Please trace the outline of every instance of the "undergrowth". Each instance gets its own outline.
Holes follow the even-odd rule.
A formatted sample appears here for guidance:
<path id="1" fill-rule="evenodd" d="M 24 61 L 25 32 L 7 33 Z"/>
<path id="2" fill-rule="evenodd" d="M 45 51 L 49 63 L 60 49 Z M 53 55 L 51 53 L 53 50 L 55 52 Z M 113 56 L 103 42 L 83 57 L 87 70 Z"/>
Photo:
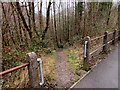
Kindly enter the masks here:
<path id="1" fill-rule="evenodd" d="M 74 46 L 73 46 L 69 48 L 64 50 L 65 54 L 68 56 L 68 60 L 66 61 L 69 61 L 71 64 L 72 69 L 73 68 L 75 75 L 76 73 L 76 71 L 80 69 L 82 67 L 83 63 L 82 52 L 83 54 L 83 50 L 82 46 L 81 48 Z"/>
<path id="2" fill-rule="evenodd" d="M 33 52 L 33 51 L 37 54 L 37 58 L 41 58 L 43 61 L 43 71 L 45 79 L 45 83 L 44 85 L 48 87 L 49 87 L 53 86 L 51 82 L 52 79 L 53 81 L 54 77 L 54 73 L 55 61 L 56 53 L 53 49 L 53 51 L 49 48 L 42 48 L 38 46 L 32 45 L 31 44 L 30 48 L 19 48 L 17 49 L 6 47 L 3 49 L 3 71 L 23 64 L 28 61 L 25 60 L 25 57 L 26 53 Z M 2 78 L 4 78 L 3 84 L 3 88 L 8 88 L 9 86 L 9 88 L 14 86 L 14 88 L 19 87 L 19 86 L 21 83 L 20 81 L 22 80 L 18 80 L 14 79 L 16 78 L 18 72 L 23 72 L 23 69 L 22 71 L 18 70 L 16 71 L 15 71 L 6 75 Z M 16 82 L 20 84 L 15 84 Z M 20 74 L 18 75 L 19 77 L 20 75 Z M 25 77 L 24 75 L 23 77 Z"/>
<path id="3" fill-rule="evenodd" d="M 25 54 L 29 52 L 33 52 L 33 51 L 37 54 L 37 58 L 39 58 L 40 57 L 43 61 L 43 71 L 45 79 L 45 82 L 44 87 L 54 87 L 55 85 L 55 84 L 51 82 L 54 81 L 55 75 L 55 63 L 56 55 L 56 51 L 48 47 L 47 48 L 43 48 L 38 45 L 35 44 L 34 46 L 34 44 L 32 45 L 28 48 L 24 47 L 25 48 L 20 48 L 16 49 L 8 47 L 3 48 L 3 70 L 6 70 L 16 66 L 24 64 L 26 62 L 25 58 Z M 78 45 L 76 44 L 72 46 L 69 46 L 69 48 L 65 49 L 64 48 L 64 52 L 68 57 L 67 61 L 71 63 L 70 64 L 74 71 L 73 71 L 76 75 L 80 69 L 81 70 L 82 70 L 83 64 L 83 45 Z M 19 83 L 21 82 L 17 82 L 17 85 L 15 81 L 19 81 L 19 79 L 15 79 L 17 75 L 19 76 L 18 72 L 22 72 L 25 70 L 19 71 L 20 70 L 13 72 L 7 75 L 3 82 L 3 88 L 6 87 L 4 88 L 12 87 L 16 85 L 16 87 L 18 87 L 18 83 Z M 90 45 L 95 46 L 90 49 L 93 50 L 93 48 L 97 48 L 100 44 L 101 46 L 101 41 L 97 40 L 97 41 L 92 43 L 92 44 Z M 102 55 L 98 57 L 97 58 L 101 59 L 102 57 Z M 112 49 L 110 47 L 109 53 Z M 19 78 L 18 76 L 17 78 Z M 23 79 L 22 77 L 21 79 Z"/>

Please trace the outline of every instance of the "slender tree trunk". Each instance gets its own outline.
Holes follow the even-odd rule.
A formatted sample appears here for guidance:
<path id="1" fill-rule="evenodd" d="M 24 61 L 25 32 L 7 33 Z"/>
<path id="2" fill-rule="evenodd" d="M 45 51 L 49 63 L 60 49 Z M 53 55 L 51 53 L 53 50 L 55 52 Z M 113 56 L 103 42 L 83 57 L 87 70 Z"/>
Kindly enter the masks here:
<path id="1" fill-rule="evenodd" d="M 109 23 L 111 12 L 112 4 L 111 2 L 108 6 L 108 16 L 106 24 L 107 26 Z"/>
<path id="2" fill-rule="evenodd" d="M 22 39 L 19 39 L 23 37 L 20 37 L 19 32 L 19 28 L 16 21 L 17 21 L 15 16 L 15 12 L 14 9 L 15 11 L 14 6 L 11 1 L 12 13 L 14 21 L 14 30 L 16 30 L 16 31 L 17 36 L 15 37 L 19 38 L 17 40 L 20 44 L 21 40 Z"/>
<path id="3" fill-rule="evenodd" d="M 67 1 L 67 23 L 68 21 L 67 26 L 67 35 L 68 33 L 67 38 L 67 42 L 69 43 L 70 32 L 68 31 L 70 31 L 69 28 L 69 23 L 70 25 L 69 20 L 69 1 Z"/>
<path id="4" fill-rule="evenodd" d="M 39 18 L 40 30 L 43 30 L 43 24 L 42 11 L 42 0 L 41 0 L 40 5 Z"/>
<path id="5" fill-rule="evenodd" d="M 17 23 L 18 23 L 19 33 L 20 34 L 21 40 L 20 40 L 21 42 L 20 43 L 21 43 L 20 45 L 20 47 L 22 46 L 22 42 L 26 43 L 27 46 L 29 45 L 29 40 L 28 40 L 27 31 L 25 30 L 25 28 L 22 27 L 25 27 L 25 25 L 24 24 L 22 24 L 23 21 L 22 21 L 21 16 L 19 15 L 19 13 L 15 7 L 12 8 L 16 9 L 15 11 L 16 11 L 16 13 L 17 15 L 16 16 L 17 16 Z M 28 11 L 25 5 L 25 8 L 27 13 L 28 19 L 29 19 L 29 16 L 28 15 L 29 15 Z M 16 6 L 16 3 L 15 3 L 15 6 Z M 13 6 L 14 6 L 14 3 Z M 28 35 L 30 36 L 29 34 Z M 22 26 L 22 25 L 24 25 Z M 32 30 L 30 29 L 30 30 Z M 21 10 L 22 11 L 22 10 Z M 22 22 L 21 21 L 22 21 Z M 29 26 L 28 27 L 29 27 Z M 28 32 L 29 33 L 29 32 Z M 32 33 L 32 32 L 31 32 Z"/>
<path id="6" fill-rule="evenodd" d="M 55 35 L 55 39 L 57 46 L 58 47 L 59 47 L 58 43 L 57 30 L 56 26 L 57 28 L 56 23 L 56 12 L 55 8 L 56 10 L 55 5 L 55 0 L 53 3 L 54 16 L 54 27 Z"/>
<path id="7" fill-rule="evenodd" d="M 46 25 L 45 29 L 42 34 L 42 37 L 41 37 L 43 41 L 45 38 L 45 36 L 49 27 L 49 23 L 50 15 L 50 9 L 52 2 L 51 4 L 51 0 L 50 0 L 48 6 L 47 10 L 47 14 L 46 17 L 47 15 L 46 20 Z"/>
<path id="8" fill-rule="evenodd" d="M 83 8 L 83 2 L 78 2 L 77 8 L 78 7 L 77 9 L 78 13 L 78 34 L 80 37 L 81 25 L 82 16 Z M 84 10 L 84 12 L 85 12 L 85 11 Z"/>
<path id="9" fill-rule="evenodd" d="M 11 37 L 11 39 L 14 45 L 16 44 L 13 38 L 13 35 L 11 31 L 10 30 L 9 26 L 9 22 L 7 18 L 5 9 L 3 3 L 1 3 L 3 12 L 4 18 L 6 22 L 6 26 L 7 24 L 6 29 L 8 30 L 9 36 L 6 36 L 8 37 L 6 38 Z M 9 11 L 10 11 L 10 10 L 9 9 Z M 6 34 L 7 34 L 7 33 L 6 32 Z"/>
<path id="10" fill-rule="evenodd" d="M 60 40 L 59 41 L 60 41 L 60 44 L 62 44 L 62 35 L 63 33 L 61 28 L 62 25 L 61 25 L 61 0 L 59 1 L 59 8 L 58 7 L 59 15 L 58 15 L 58 18 L 59 18 L 59 23 L 58 24 L 59 24 L 59 32 L 60 34 L 59 35 L 60 35 Z M 61 33 L 60 32 L 61 32 Z"/>
<path id="11" fill-rule="evenodd" d="M 62 22 L 63 20 L 62 24 L 62 28 L 63 32 L 62 30 L 63 34 L 62 32 L 63 35 L 62 40 L 65 40 L 65 32 L 64 34 L 65 30 L 65 24 L 64 19 L 65 21 L 64 14 L 63 7 L 63 3 L 61 4 L 62 12 Z"/>
<path id="12" fill-rule="evenodd" d="M 34 2 L 32 2 L 31 8 L 32 14 L 31 12 L 32 18 L 32 27 L 33 31 L 35 31 L 36 34 L 39 38 L 39 35 L 36 29 L 35 18 L 35 13 L 34 6 Z"/>
<path id="13" fill-rule="evenodd" d="M 77 5 L 77 4 L 76 0 L 75 1 L 75 32 L 77 36 L 78 34 L 77 30 L 78 32 L 78 24 L 77 26 L 78 22 L 78 13 L 77 8 L 78 10 Z"/>
<path id="14" fill-rule="evenodd" d="M 64 18 L 65 16 L 64 20 L 65 24 L 64 23 L 65 27 L 65 31 L 64 29 L 65 33 L 64 31 L 65 35 L 65 41 L 67 42 L 68 41 L 67 34 L 67 11 L 66 7 L 67 9 L 66 5 L 67 7 L 67 2 L 65 2 L 65 11 Z"/>
<path id="15" fill-rule="evenodd" d="M 28 14 L 28 22 L 29 28 L 31 31 L 31 25 L 32 27 L 31 22 L 31 2 L 28 2 L 29 11 Z"/>
<path id="16" fill-rule="evenodd" d="M 5 28 L 7 28 L 9 26 L 7 22 L 6 24 L 6 18 L 5 20 L 6 16 L 4 6 L 2 2 L 1 1 L 2 14 L 2 21 L 3 19 L 2 24 L 2 38 L 3 36 L 2 41 L 4 41 L 3 46 L 4 47 L 5 46 L 9 46 L 9 43 L 7 31 Z"/>
<path id="17" fill-rule="evenodd" d="M 20 17 L 21 17 L 21 19 L 26 30 L 28 31 L 30 38 L 32 38 L 32 33 L 28 26 L 24 17 L 22 13 L 21 8 L 19 2 L 16 2 L 16 8 Z"/>

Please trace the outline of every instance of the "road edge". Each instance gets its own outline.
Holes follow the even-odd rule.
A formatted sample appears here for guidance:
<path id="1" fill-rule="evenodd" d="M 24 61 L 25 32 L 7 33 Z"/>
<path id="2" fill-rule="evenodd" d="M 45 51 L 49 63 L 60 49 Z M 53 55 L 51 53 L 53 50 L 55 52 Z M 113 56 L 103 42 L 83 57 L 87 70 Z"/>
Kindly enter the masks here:
<path id="1" fill-rule="evenodd" d="M 92 71 L 93 71 L 94 68 L 98 66 L 97 65 L 101 62 L 105 60 L 106 59 L 100 59 L 97 64 L 92 67 L 91 70 L 89 70 L 85 75 L 84 73 L 83 77 L 76 81 L 68 90 L 69 90 L 75 87 L 75 85 L 76 85 L 83 79 Z M 112 52 L 114 50 L 113 48 Z M 118 45 L 117 43 L 116 46 Z M 110 53 L 111 53 L 111 52 L 110 51 Z M 107 56 L 108 56 L 108 55 L 107 54 Z M 105 58 L 106 58 L 106 57 L 105 56 Z"/>
<path id="2" fill-rule="evenodd" d="M 82 78 L 81 78 L 72 85 L 68 90 L 70 90 L 76 86 L 74 85 L 76 85 L 83 79 L 92 71 L 93 71 L 94 68 L 98 66 L 97 65 L 101 62 L 105 60 L 103 59 L 99 60 L 101 61 L 97 61 L 99 62 L 90 69 L 92 70 L 90 70 L 85 74 L 84 74 Z"/>

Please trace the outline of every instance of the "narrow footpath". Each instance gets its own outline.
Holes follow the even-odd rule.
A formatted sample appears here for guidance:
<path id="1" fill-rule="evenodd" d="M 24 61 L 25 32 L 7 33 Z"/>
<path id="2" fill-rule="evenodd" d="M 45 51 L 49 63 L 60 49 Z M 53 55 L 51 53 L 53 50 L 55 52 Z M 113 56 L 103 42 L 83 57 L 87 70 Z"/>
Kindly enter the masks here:
<path id="1" fill-rule="evenodd" d="M 96 67 L 91 71 L 93 72 L 91 72 L 83 79 L 76 85 L 72 88 L 118 88 L 118 54 L 120 58 L 120 45 L 119 43 L 118 47 L 115 48 L 106 58 L 107 59 L 105 59 L 98 64 L 97 67 Z"/>
<path id="2" fill-rule="evenodd" d="M 73 83 L 74 79 L 74 75 L 71 69 L 68 60 L 67 62 L 67 57 L 64 53 L 62 48 L 61 50 L 60 47 L 57 51 L 56 66 L 56 71 L 57 69 L 56 73 L 57 71 L 56 76 L 57 89 L 58 88 L 62 88 L 60 87 L 64 88 L 62 87 L 66 88 L 70 87 Z"/>

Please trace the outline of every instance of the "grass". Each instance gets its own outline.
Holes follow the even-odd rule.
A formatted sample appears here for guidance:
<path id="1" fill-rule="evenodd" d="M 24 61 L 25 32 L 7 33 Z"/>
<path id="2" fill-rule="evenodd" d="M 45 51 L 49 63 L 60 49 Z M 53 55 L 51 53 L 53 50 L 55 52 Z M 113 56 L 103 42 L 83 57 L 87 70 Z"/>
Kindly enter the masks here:
<path id="1" fill-rule="evenodd" d="M 83 46 L 79 45 L 77 46 L 71 46 L 71 47 L 64 50 L 64 52 L 68 57 L 68 61 L 69 61 L 71 66 L 73 70 L 73 72 L 75 76 L 74 78 L 75 80 L 73 83 L 79 79 L 83 77 L 84 74 L 86 74 L 86 72 L 87 71 L 83 70 L 82 66 L 83 68 Z"/>
<path id="2" fill-rule="evenodd" d="M 43 73 L 45 78 L 45 82 L 44 86 L 47 87 L 54 87 L 55 85 L 55 84 L 51 82 L 55 79 L 55 65 L 56 55 L 56 51 L 51 51 L 50 47 L 49 49 L 44 48 L 42 49 L 38 47 L 37 47 L 33 49 L 37 54 L 37 58 L 39 58 L 40 57 L 43 61 Z M 6 47 L 3 53 L 3 57 L 4 55 L 3 59 L 4 65 L 5 70 L 22 64 L 25 62 L 26 62 L 25 59 L 25 54 L 29 52 L 31 52 L 31 50 L 19 50 L 7 48 Z M 68 47 L 70 48 L 64 49 L 64 52 L 68 57 L 67 61 L 71 63 L 70 64 L 73 70 L 73 73 L 77 74 L 79 70 L 81 70 L 83 66 L 83 46 L 80 45 L 76 46 L 75 45 L 73 46 Z M 23 86 L 20 84 L 24 82 L 24 79 L 21 77 L 27 77 L 27 75 L 26 74 L 22 75 L 19 74 L 24 72 L 24 70 L 18 70 L 16 71 L 11 73 L 11 75 L 9 74 L 5 76 L 6 78 L 4 82 L 4 83 L 3 87 L 7 87 L 5 88 L 12 87 L 18 87 L 19 85 Z M 94 48 L 98 46 L 100 43 L 99 41 L 94 44 Z M 96 57 L 100 59 L 103 57 L 101 56 Z M 110 51 L 112 50 L 110 47 Z M 96 53 L 97 54 L 100 52 Z M 27 84 L 26 82 L 25 84 Z"/>
<path id="3" fill-rule="evenodd" d="M 55 72 L 55 56 L 56 56 L 54 52 L 52 55 L 45 55 L 41 57 L 43 61 L 43 73 L 46 81 L 45 86 L 47 86 L 51 85 L 51 82 L 49 81 L 54 80 L 55 76 L 54 78 L 55 74 L 54 76 Z"/>
<path id="4" fill-rule="evenodd" d="M 41 49 L 39 47 L 35 47 L 34 50 L 35 53 L 36 51 L 37 57 L 38 58 L 40 57 L 43 61 L 43 73 L 46 81 L 45 86 L 49 87 L 51 85 L 52 87 L 51 80 L 53 80 L 54 79 L 55 67 L 56 52 L 54 51 L 51 52 L 49 48 L 49 50 L 45 48 Z M 6 70 L 14 67 L 17 66 L 21 65 L 26 62 L 25 59 L 25 57 L 26 53 L 31 52 L 31 49 L 25 50 L 16 49 L 4 48 L 3 54 L 3 58 L 4 70 Z M 25 70 L 20 70 L 22 69 L 15 71 L 4 76 L 3 88 L 14 87 L 12 86 L 17 87 L 22 83 L 24 82 L 20 82 L 25 80 L 20 76 L 25 77 L 29 76 L 25 74 L 25 76 L 20 74 L 20 72 L 23 73 L 24 71 Z M 45 54 L 44 52 L 45 50 Z M 19 77 L 16 77 L 17 76 Z"/>
<path id="5" fill-rule="evenodd" d="M 27 66 L 26 68 L 17 70 L 17 71 L 12 72 L 8 74 L 3 77 L 4 81 L 3 82 L 2 88 L 19 88 L 23 87 L 24 89 L 25 85 L 26 87 L 29 79 L 28 78 L 28 73 Z"/>
<path id="6" fill-rule="evenodd" d="M 73 68 L 74 72 L 75 74 L 77 70 L 81 68 L 83 63 L 83 59 L 81 54 L 83 53 L 83 48 L 80 48 L 76 46 L 72 46 L 69 48 L 64 50 L 64 53 L 68 56 L 68 60 L 70 63 L 72 68 Z"/>

